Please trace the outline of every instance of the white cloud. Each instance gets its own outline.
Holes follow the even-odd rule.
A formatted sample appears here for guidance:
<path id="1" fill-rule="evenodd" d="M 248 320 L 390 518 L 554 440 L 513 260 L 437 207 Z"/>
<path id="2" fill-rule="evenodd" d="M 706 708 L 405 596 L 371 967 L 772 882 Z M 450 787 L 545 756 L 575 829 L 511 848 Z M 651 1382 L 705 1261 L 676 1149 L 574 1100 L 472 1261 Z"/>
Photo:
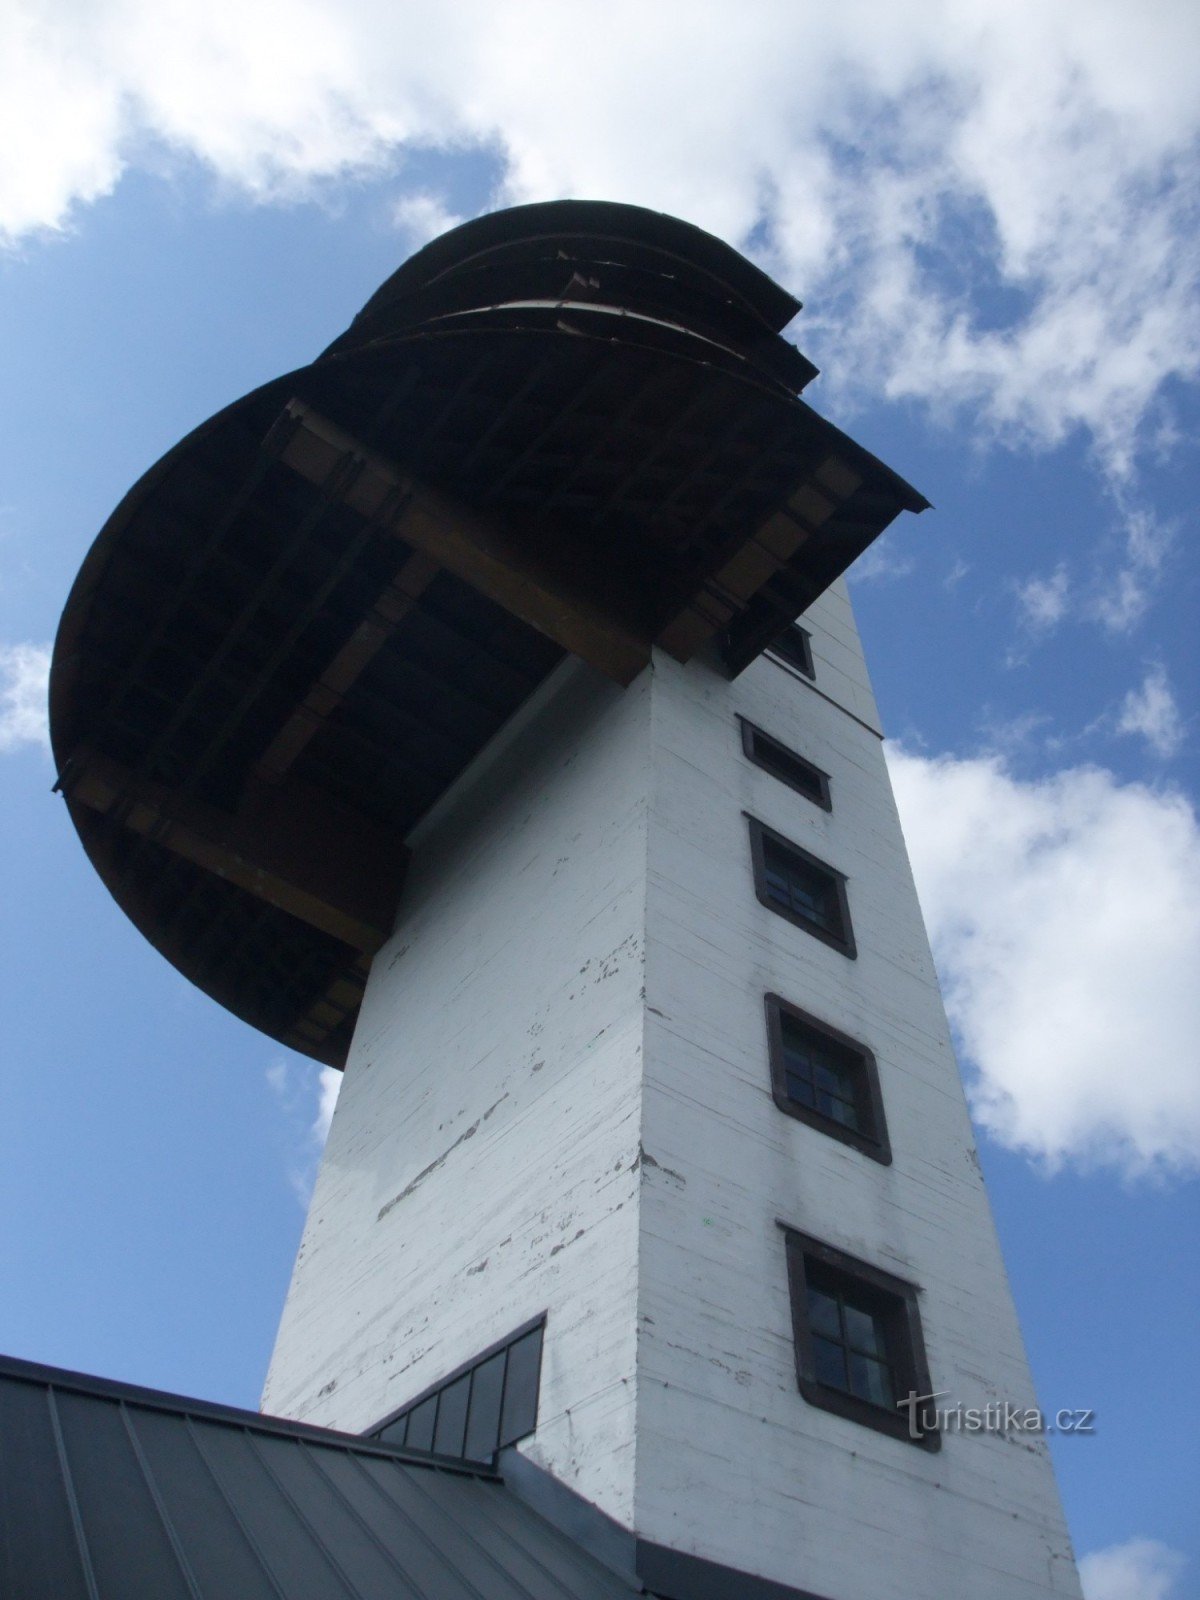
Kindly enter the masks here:
<path id="1" fill-rule="evenodd" d="M 1065 566 L 1060 564 L 1048 578 L 1033 576 L 1016 585 L 1016 593 L 1023 620 L 1028 628 L 1036 632 L 1050 631 L 1067 612 L 1069 580 Z"/>
<path id="2" fill-rule="evenodd" d="M 1147 1539 L 1133 1539 L 1121 1544 L 1111 1546 L 1084 1556 L 1078 1565 L 1085 1600 L 1171 1600 L 1176 1591 L 1176 1582 L 1185 1565 L 1185 1557 L 1158 1541 Z"/>
<path id="3" fill-rule="evenodd" d="M 969 1091 L 976 1119 L 993 1138 L 1052 1170 L 1066 1162 L 1112 1168 L 1129 1178 L 1178 1176 L 1200 1169 L 1200 1079 L 1194 1070 L 1200 1019 L 1200 824 L 1186 799 L 1175 793 L 1119 782 L 1108 771 L 1078 766 L 1036 782 L 1013 777 L 1000 757 L 926 759 L 892 747 L 889 762 L 946 1003 L 968 1065 Z"/>
<path id="4" fill-rule="evenodd" d="M 1143 736 L 1158 756 L 1167 760 L 1178 751 L 1184 736 L 1183 721 L 1164 668 L 1160 665 L 1149 669 L 1140 688 L 1128 691 L 1119 709 L 1116 726 L 1117 733 Z"/>
<path id="5" fill-rule="evenodd" d="M 1123 526 L 1124 550 L 1121 564 L 1102 581 L 1091 606 L 1091 615 L 1114 633 L 1128 633 L 1140 620 L 1146 610 L 1178 531 L 1174 523 L 1164 522 L 1147 506 L 1130 503 L 1128 493 L 1118 485 L 1115 498 Z"/>
<path id="6" fill-rule="evenodd" d="M 287 1179 L 302 1206 L 307 1207 L 311 1195 L 317 1167 L 329 1130 L 343 1075 L 331 1067 L 322 1067 L 314 1079 L 311 1069 L 294 1060 L 280 1058 L 267 1065 L 264 1077 L 283 1114 L 287 1144 L 286 1171 Z"/>
<path id="7" fill-rule="evenodd" d="M 871 544 L 853 564 L 848 575 L 852 583 L 879 581 L 894 581 L 911 574 L 915 567 L 915 561 L 911 554 L 901 554 L 896 547 L 893 534 L 888 532 Z"/>
<path id="8" fill-rule="evenodd" d="M 1176 522 L 1160 518 L 1152 507 L 1137 501 L 1128 483 L 1106 474 L 1105 487 L 1116 514 L 1116 528 L 1098 547 L 1095 568 L 1086 586 L 1073 585 L 1062 562 L 1047 578 L 1036 574 L 1015 585 L 1025 627 L 1034 634 L 1049 632 L 1071 611 L 1081 618 L 1099 624 L 1113 634 L 1130 634 L 1142 619 L 1159 585 L 1179 530 Z"/>
<path id="9" fill-rule="evenodd" d="M 311 1129 L 314 1141 L 322 1147 L 327 1137 L 343 1080 L 343 1073 L 331 1067 L 322 1067 L 319 1077 L 317 1113 Z"/>
<path id="10" fill-rule="evenodd" d="M 440 198 L 425 192 L 403 196 L 393 207 L 393 222 L 407 237 L 409 247 L 414 250 L 464 221 L 463 217 L 447 209 Z"/>
<path id="11" fill-rule="evenodd" d="M 49 749 L 47 691 L 51 654 L 50 646 L 23 643 L 10 646 L 0 645 L 0 753 L 12 752 L 26 743 Z"/>
<path id="12" fill-rule="evenodd" d="M 707 0 L 697 13 L 614 0 L 603 11 L 527 0 L 501 7 L 474 0 L 423 8 L 366 0 L 157 0 L 9 0 L 0 47 L 0 238 L 64 227 L 136 162 L 199 161 L 222 181 L 267 201 L 349 173 L 389 170 L 412 147 L 487 150 L 500 162 L 502 202 L 573 194 L 638 201 L 692 218 L 736 243 L 756 242 L 765 261 L 815 307 L 805 337 L 838 349 L 843 380 L 975 415 L 984 431 L 1042 447 L 1081 427 L 1090 432 L 1114 476 L 1127 474 L 1143 431 L 1161 441 L 1170 429 L 1155 401 L 1168 379 L 1200 370 L 1200 304 L 1193 237 L 1200 39 L 1189 0 L 1161 0 L 1148 11 L 1114 0 L 851 0 L 832 8 L 810 0 Z M 424 195 L 427 222 L 444 202 Z"/>

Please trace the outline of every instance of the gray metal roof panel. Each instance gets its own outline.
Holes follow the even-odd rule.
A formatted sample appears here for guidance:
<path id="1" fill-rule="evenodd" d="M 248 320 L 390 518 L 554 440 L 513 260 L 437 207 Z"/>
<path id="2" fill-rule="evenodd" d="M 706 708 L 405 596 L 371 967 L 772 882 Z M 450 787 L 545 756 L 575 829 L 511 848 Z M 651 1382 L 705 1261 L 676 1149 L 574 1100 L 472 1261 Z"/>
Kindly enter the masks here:
<path id="1" fill-rule="evenodd" d="M 490 1472 L 458 1468 L 346 1435 L 0 1357 L 0 1593 L 8 1600 L 284 1600 L 622 1600 L 634 1589 L 516 1497 Z"/>

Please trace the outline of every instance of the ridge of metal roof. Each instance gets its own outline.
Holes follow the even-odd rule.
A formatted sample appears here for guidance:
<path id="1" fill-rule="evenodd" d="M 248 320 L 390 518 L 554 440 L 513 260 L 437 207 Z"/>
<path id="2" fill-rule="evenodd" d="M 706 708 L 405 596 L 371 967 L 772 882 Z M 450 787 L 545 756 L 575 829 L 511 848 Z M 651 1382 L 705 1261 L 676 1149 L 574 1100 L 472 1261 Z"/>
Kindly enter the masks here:
<path id="1" fill-rule="evenodd" d="M 0 1383 L 12 1381 L 90 1396 L 118 1404 L 131 1405 L 235 1427 L 251 1427 L 264 1432 L 355 1449 L 422 1466 L 462 1473 L 496 1482 L 500 1478 L 493 1465 L 398 1446 L 366 1435 L 351 1434 L 326 1427 L 140 1385 L 0 1354 Z"/>
<path id="2" fill-rule="evenodd" d="M 400 1451 L 353 1436 L 8 1358 L 0 1358 L 0 1593 L 20 1600 L 264 1600 L 617 1600 L 641 1588 L 604 1565 L 504 1486 L 494 1473 Z"/>
<path id="3" fill-rule="evenodd" d="M 624 1600 L 642 1594 L 657 1600 L 823 1600 L 815 1594 L 649 1541 L 622 1526 L 512 1447 L 500 1453 L 501 1472 L 299 1422 L 0 1355 L 0 1594 L 7 1600 L 320 1600 Z"/>

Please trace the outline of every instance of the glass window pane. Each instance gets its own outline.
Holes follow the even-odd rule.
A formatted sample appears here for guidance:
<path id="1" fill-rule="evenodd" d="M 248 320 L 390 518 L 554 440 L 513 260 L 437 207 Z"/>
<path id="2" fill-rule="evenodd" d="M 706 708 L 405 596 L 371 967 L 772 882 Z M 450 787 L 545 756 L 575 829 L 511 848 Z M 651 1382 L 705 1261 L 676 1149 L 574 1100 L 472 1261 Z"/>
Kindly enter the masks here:
<path id="1" fill-rule="evenodd" d="M 836 932 L 835 920 L 826 897 L 818 899 L 814 897 L 809 902 L 810 907 L 809 914 L 812 920 L 827 931 Z"/>
<path id="2" fill-rule="evenodd" d="M 792 887 L 792 895 L 797 908 L 804 910 L 809 915 L 818 916 L 822 914 L 822 904 L 820 895 L 811 884 L 793 878 Z"/>
<path id="3" fill-rule="evenodd" d="M 810 1326 L 814 1333 L 822 1334 L 839 1341 L 842 1337 L 842 1333 L 837 1300 L 820 1289 L 808 1286 L 808 1302 Z"/>
<path id="4" fill-rule="evenodd" d="M 759 835 L 761 852 L 761 873 L 760 892 L 771 902 L 802 922 L 812 923 L 838 940 L 846 939 L 847 930 L 844 926 L 839 875 L 815 861 L 811 861 L 799 853 L 799 849 Z"/>
<path id="5" fill-rule="evenodd" d="M 796 754 L 785 750 L 769 742 L 757 730 L 753 737 L 754 759 L 769 772 L 794 786 L 811 799 L 821 803 L 823 799 L 821 777 L 818 771 Z"/>
<path id="6" fill-rule="evenodd" d="M 814 1337 L 813 1342 L 815 1371 L 817 1379 L 820 1383 L 844 1390 L 848 1388 L 844 1352 L 841 1346 L 821 1337 Z"/>
<path id="7" fill-rule="evenodd" d="M 884 1363 L 852 1352 L 849 1358 L 851 1381 L 850 1386 L 853 1393 L 872 1403 L 891 1408 L 894 1402 L 889 1370 Z"/>
<path id="8" fill-rule="evenodd" d="M 790 1073 L 786 1077 L 787 1095 L 793 1100 L 810 1107 L 814 1106 L 814 1092 L 811 1083 Z"/>
<path id="9" fill-rule="evenodd" d="M 816 1080 L 819 1087 L 833 1094 L 845 1097 L 849 1094 L 848 1076 L 844 1071 L 836 1069 L 825 1060 L 817 1063 Z"/>
<path id="10" fill-rule="evenodd" d="M 813 1076 L 813 1065 L 807 1053 L 792 1045 L 785 1043 L 784 1052 L 785 1067 L 787 1071 L 811 1080 Z"/>
<path id="11" fill-rule="evenodd" d="M 846 1338 L 851 1347 L 862 1352 L 881 1357 L 886 1357 L 886 1347 L 881 1319 L 869 1312 L 847 1303 L 844 1307 Z"/>
<path id="12" fill-rule="evenodd" d="M 855 1130 L 859 1129 L 859 1120 L 856 1107 L 843 1100 L 832 1100 L 829 1115 L 843 1126 Z"/>

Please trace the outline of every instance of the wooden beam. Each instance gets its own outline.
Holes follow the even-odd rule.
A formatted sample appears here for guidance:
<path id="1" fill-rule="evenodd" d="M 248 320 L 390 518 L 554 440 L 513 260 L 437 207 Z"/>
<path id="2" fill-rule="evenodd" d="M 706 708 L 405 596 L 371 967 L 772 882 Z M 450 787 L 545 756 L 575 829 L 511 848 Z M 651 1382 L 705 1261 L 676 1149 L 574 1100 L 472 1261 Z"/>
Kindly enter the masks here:
<path id="1" fill-rule="evenodd" d="M 255 774 L 272 783 L 280 780 L 331 715 L 440 570 L 436 560 L 420 551 L 410 556 L 342 647 L 338 650 L 296 708 L 279 729 L 256 763 Z"/>
<path id="2" fill-rule="evenodd" d="M 332 979 L 325 992 L 310 1004 L 282 1037 L 282 1042 L 292 1048 L 340 1069 L 344 1066 L 344 1058 L 330 1043 L 331 1038 L 350 1019 L 356 1017 L 360 1007 L 370 966 L 370 957 L 363 955 L 351 966 L 346 968 Z"/>
<path id="3" fill-rule="evenodd" d="M 572 653 L 578 655 L 624 687 L 649 662 L 650 642 L 635 584 L 602 563 L 588 563 L 583 552 L 533 526 L 515 530 L 416 481 L 300 401 L 293 400 L 286 414 L 295 427 L 278 429 L 278 458 L 318 487 L 342 477 L 341 499 L 364 517 L 373 520 Z"/>
<path id="4" fill-rule="evenodd" d="M 655 641 L 678 661 L 686 663 L 704 643 L 729 626 L 777 572 L 786 567 L 804 543 L 820 528 L 861 481 L 856 473 L 835 457 L 828 457 L 767 520 L 734 543 L 723 548 L 707 572 L 697 580 L 695 590 L 660 629 Z"/>
<path id="5" fill-rule="evenodd" d="M 98 752 L 80 752 L 71 762 L 60 786 L 68 800 L 102 814 L 362 953 L 373 954 L 390 936 L 407 856 L 402 842 L 359 815 L 334 804 L 318 791 L 296 782 L 259 786 L 246 810 L 235 815 L 195 799 L 177 795 L 166 785 L 150 781 Z"/>

